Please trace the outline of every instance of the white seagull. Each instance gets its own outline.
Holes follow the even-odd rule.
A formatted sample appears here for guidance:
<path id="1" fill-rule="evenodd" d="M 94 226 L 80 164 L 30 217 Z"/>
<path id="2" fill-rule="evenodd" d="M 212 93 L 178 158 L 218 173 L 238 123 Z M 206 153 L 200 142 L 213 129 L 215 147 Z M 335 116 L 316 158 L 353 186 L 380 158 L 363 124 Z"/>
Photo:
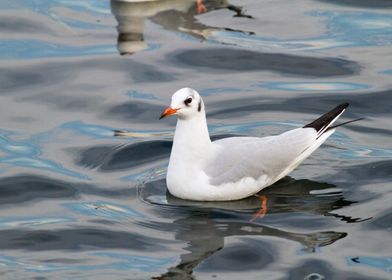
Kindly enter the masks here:
<path id="1" fill-rule="evenodd" d="M 231 137 L 211 142 L 208 130 L 204 103 L 198 92 L 190 88 L 182 88 L 173 94 L 170 106 L 164 110 L 160 118 L 176 114 L 178 118 L 168 168 L 166 180 L 168 189 L 171 194 L 182 199 L 202 201 L 225 201 L 236 200 L 248 197 L 257 193 L 264 188 L 271 185 L 287 175 L 312 153 L 335 131 L 335 127 L 342 125 L 331 126 L 348 107 L 348 103 L 341 104 L 316 120 L 302 127 L 291 130 L 279 135 L 260 138 L 256 137 Z"/>

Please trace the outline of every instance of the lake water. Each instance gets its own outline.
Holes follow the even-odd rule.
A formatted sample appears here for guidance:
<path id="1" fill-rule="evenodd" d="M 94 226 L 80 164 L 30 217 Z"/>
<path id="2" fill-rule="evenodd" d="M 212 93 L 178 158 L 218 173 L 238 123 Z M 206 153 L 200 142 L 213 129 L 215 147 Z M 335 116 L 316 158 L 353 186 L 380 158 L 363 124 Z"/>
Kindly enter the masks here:
<path id="1" fill-rule="evenodd" d="M 0 110 L 0 279 L 172 279 L 392 279 L 392 16 L 392 2 L 388 0 L 206 1 L 198 9 L 196 0 L 169 0 L 129 3 L 104 0 L 16 0 L 0 2 Z M 257 216 L 261 201 L 255 197 L 235 202 L 199 203 L 177 199 L 166 193 L 165 177 L 175 122 L 174 118 L 158 121 L 159 114 L 168 105 L 173 92 L 185 85 L 197 89 L 204 97 L 211 136 L 215 138 L 237 135 L 266 136 L 304 125 L 340 103 L 351 102 L 341 121 L 361 117 L 365 120 L 342 127 L 316 152 L 288 177 L 261 192 L 267 199 L 267 214 Z M 127 130 L 130 137 L 114 137 L 111 130 Z"/>

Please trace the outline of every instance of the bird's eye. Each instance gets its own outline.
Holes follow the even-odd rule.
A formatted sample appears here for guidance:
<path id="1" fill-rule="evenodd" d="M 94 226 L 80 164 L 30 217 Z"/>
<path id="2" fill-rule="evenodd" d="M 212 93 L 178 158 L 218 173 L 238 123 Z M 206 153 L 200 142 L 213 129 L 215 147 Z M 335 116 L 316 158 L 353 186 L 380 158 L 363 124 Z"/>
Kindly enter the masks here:
<path id="1" fill-rule="evenodd" d="M 185 105 L 187 105 L 187 106 L 192 102 L 192 98 L 190 97 L 188 98 L 184 101 Z"/>

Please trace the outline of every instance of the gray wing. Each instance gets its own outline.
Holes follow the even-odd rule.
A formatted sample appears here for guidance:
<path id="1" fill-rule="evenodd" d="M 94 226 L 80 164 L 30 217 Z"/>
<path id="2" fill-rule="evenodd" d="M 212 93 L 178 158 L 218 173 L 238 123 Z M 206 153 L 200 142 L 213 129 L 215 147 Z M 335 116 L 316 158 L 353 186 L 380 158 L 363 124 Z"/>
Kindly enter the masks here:
<path id="1" fill-rule="evenodd" d="M 206 173 L 210 178 L 210 184 L 217 186 L 226 183 L 238 181 L 245 177 L 251 177 L 256 179 L 263 175 L 267 175 L 267 179 L 273 180 L 277 178 L 281 173 L 294 164 L 301 158 L 301 154 L 308 148 L 314 144 L 317 134 L 315 130 L 310 128 L 298 128 L 276 136 L 262 138 L 250 137 L 235 137 L 223 139 L 213 142 L 216 146 L 218 151 L 216 155 L 206 167 Z"/>

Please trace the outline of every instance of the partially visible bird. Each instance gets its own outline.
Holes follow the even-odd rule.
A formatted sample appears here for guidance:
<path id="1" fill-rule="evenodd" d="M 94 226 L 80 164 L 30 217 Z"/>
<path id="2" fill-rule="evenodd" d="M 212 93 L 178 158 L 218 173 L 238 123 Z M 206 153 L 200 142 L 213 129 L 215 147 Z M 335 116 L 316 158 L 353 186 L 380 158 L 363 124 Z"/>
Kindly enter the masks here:
<path id="1" fill-rule="evenodd" d="M 334 132 L 336 127 L 356 120 L 349 121 L 339 125 L 332 126 L 350 104 L 345 103 L 338 106 L 314 121 L 302 127 L 291 130 L 279 135 L 260 138 L 256 137 L 231 137 L 211 142 L 208 130 L 204 103 L 198 92 L 190 88 L 182 88 L 173 94 L 170 106 L 162 112 L 161 118 L 175 114 L 178 117 L 166 179 L 168 189 L 171 194 L 182 199 L 205 201 L 225 201 L 242 199 L 257 193 L 264 188 L 271 185 L 287 175 L 312 153 Z"/>

